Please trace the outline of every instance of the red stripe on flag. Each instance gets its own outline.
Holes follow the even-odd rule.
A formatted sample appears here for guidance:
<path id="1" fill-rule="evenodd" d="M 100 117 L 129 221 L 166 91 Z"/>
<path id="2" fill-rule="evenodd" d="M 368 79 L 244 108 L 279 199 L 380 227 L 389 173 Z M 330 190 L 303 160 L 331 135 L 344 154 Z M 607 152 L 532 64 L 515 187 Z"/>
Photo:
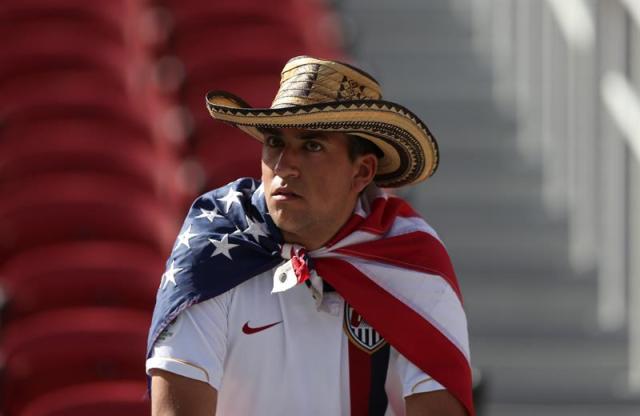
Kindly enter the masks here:
<path id="1" fill-rule="evenodd" d="M 378 197 L 372 203 L 370 213 L 366 218 L 353 214 L 347 222 L 329 242 L 325 246 L 330 247 L 356 231 L 364 231 L 379 235 L 382 235 L 388 231 L 397 217 L 420 217 L 407 202 L 399 198 L 393 197 L 386 198 Z"/>
<path id="2" fill-rule="evenodd" d="M 353 245 L 335 250 L 335 253 L 345 254 L 351 256 L 393 265 L 430 274 L 438 275 L 445 279 L 454 290 L 462 303 L 462 296 L 450 258 L 445 248 L 439 240 L 428 233 L 417 231 L 397 236 Z"/>
<path id="3" fill-rule="evenodd" d="M 352 265 L 343 260 L 330 258 L 316 259 L 316 268 L 319 274 L 340 293 L 351 306 L 355 309 L 393 346 L 409 360 L 440 383 L 464 405 L 470 416 L 475 416 L 472 398 L 471 371 L 465 356 L 449 339 L 430 323 L 409 307 L 391 295 L 368 278 Z"/>
<path id="4" fill-rule="evenodd" d="M 351 416 L 368 416 L 371 376 L 371 359 L 370 355 L 356 346 L 349 339 L 348 343 L 349 371 Z"/>

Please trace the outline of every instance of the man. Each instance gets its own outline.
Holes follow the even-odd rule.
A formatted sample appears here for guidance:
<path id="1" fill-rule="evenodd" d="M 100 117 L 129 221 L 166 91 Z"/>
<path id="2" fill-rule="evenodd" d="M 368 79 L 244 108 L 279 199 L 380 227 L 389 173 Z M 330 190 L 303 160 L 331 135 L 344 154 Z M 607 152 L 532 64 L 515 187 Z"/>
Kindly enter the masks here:
<path id="1" fill-rule="evenodd" d="M 437 144 L 424 124 L 405 107 L 381 100 L 380 87 L 371 76 L 349 65 L 302 56 L 290 60 L 283 70 L 280 89 L 270 109 L 251 109 L 238 98 L 223 92 L 208 93 L 207 104 L 212 117 L 237 126 L 262 142 L 262 184 L 246 177 L 197 198 L 187 216 L 161 283 L 149 339 L 147 370 L 151 377 L 153 415 L 398 415 L 473 415 L 467 327 L 459 290 L 448 256 L 434 231 L 401 199 L 387 195 L 376 186 L 397 187 L 421 182 L 435 172 L 438 161 Z"/>

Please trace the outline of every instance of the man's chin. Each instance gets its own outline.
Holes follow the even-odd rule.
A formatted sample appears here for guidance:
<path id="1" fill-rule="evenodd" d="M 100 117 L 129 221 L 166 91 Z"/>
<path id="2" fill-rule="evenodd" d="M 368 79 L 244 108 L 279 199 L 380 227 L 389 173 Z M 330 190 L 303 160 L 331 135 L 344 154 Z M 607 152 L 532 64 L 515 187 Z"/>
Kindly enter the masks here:
<path id="1" fill-rule="evenodd" d="M 275 224 L 281 231 L 294 233 L 298 230 L 302 228 L 299 222 L 292 218 L 288 217 L 276 216 L 277 217 L 271 216 Z"/>
<path id="2" fill-rule="evenodd" d="M 276 215 L 272 214 L 271 213 L 271 217 L 275 225 L 280 229 L 283 234 L 298 234 L 299 231 L 304 228 L 305 224 L 303 221 L 306 217 L 299 215 L 293 215 L 290 213 L 276 212 Z"/>

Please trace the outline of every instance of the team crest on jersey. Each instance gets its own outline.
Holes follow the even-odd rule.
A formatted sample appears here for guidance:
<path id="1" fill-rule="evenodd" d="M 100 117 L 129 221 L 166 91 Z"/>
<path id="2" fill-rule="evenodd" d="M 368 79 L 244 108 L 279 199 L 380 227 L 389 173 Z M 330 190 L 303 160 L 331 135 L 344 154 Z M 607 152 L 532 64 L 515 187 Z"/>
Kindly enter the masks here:
<path id="1" fill-rule="evenodd" d="M 361 349 L 372 354 L 386 344 L 385 339 L 372 327 L 365 321 L 361 315 L 345 302 L 344 321 L 344 329 L 348 336 L 351 342 Z"/>

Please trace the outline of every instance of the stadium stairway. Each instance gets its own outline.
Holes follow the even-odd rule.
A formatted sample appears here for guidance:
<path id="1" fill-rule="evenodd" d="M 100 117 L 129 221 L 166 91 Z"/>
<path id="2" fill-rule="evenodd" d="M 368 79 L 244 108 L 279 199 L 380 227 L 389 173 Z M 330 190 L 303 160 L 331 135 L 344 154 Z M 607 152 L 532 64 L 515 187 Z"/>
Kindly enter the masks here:
<path id="1" fill-rule="evenodd" d="M 450 0 L 342 0 L 338 5 L 352 44 L 352 56 L 381 82 L 386 99 L 405 104 L 424 120 L 438 139 L 442 155 L 440 168 L 432 179 L 403 193 L 439 233 L 449 248 L 462 286 L 469 319 L 473 364 L 481 370 L 487 392 L 480 414 L 494 416 L 636 415 L 640 413 L 638 401 L 624 397 L 623 382 L 627 363 L 625 334 L 602 334 L 597 331 L 595 320 L 596 281 L 593 275 L 575 276 L 568 263 L 567 230 L 566 221 L 551 218 L 545 213 L 541 197 L 541 170 L 520 158 L 515 141 L 517 127 L 512 115 L 499 111 L 492 97 L 491 71 L 473 50 L 468 16 L 454 11 Z"/>

